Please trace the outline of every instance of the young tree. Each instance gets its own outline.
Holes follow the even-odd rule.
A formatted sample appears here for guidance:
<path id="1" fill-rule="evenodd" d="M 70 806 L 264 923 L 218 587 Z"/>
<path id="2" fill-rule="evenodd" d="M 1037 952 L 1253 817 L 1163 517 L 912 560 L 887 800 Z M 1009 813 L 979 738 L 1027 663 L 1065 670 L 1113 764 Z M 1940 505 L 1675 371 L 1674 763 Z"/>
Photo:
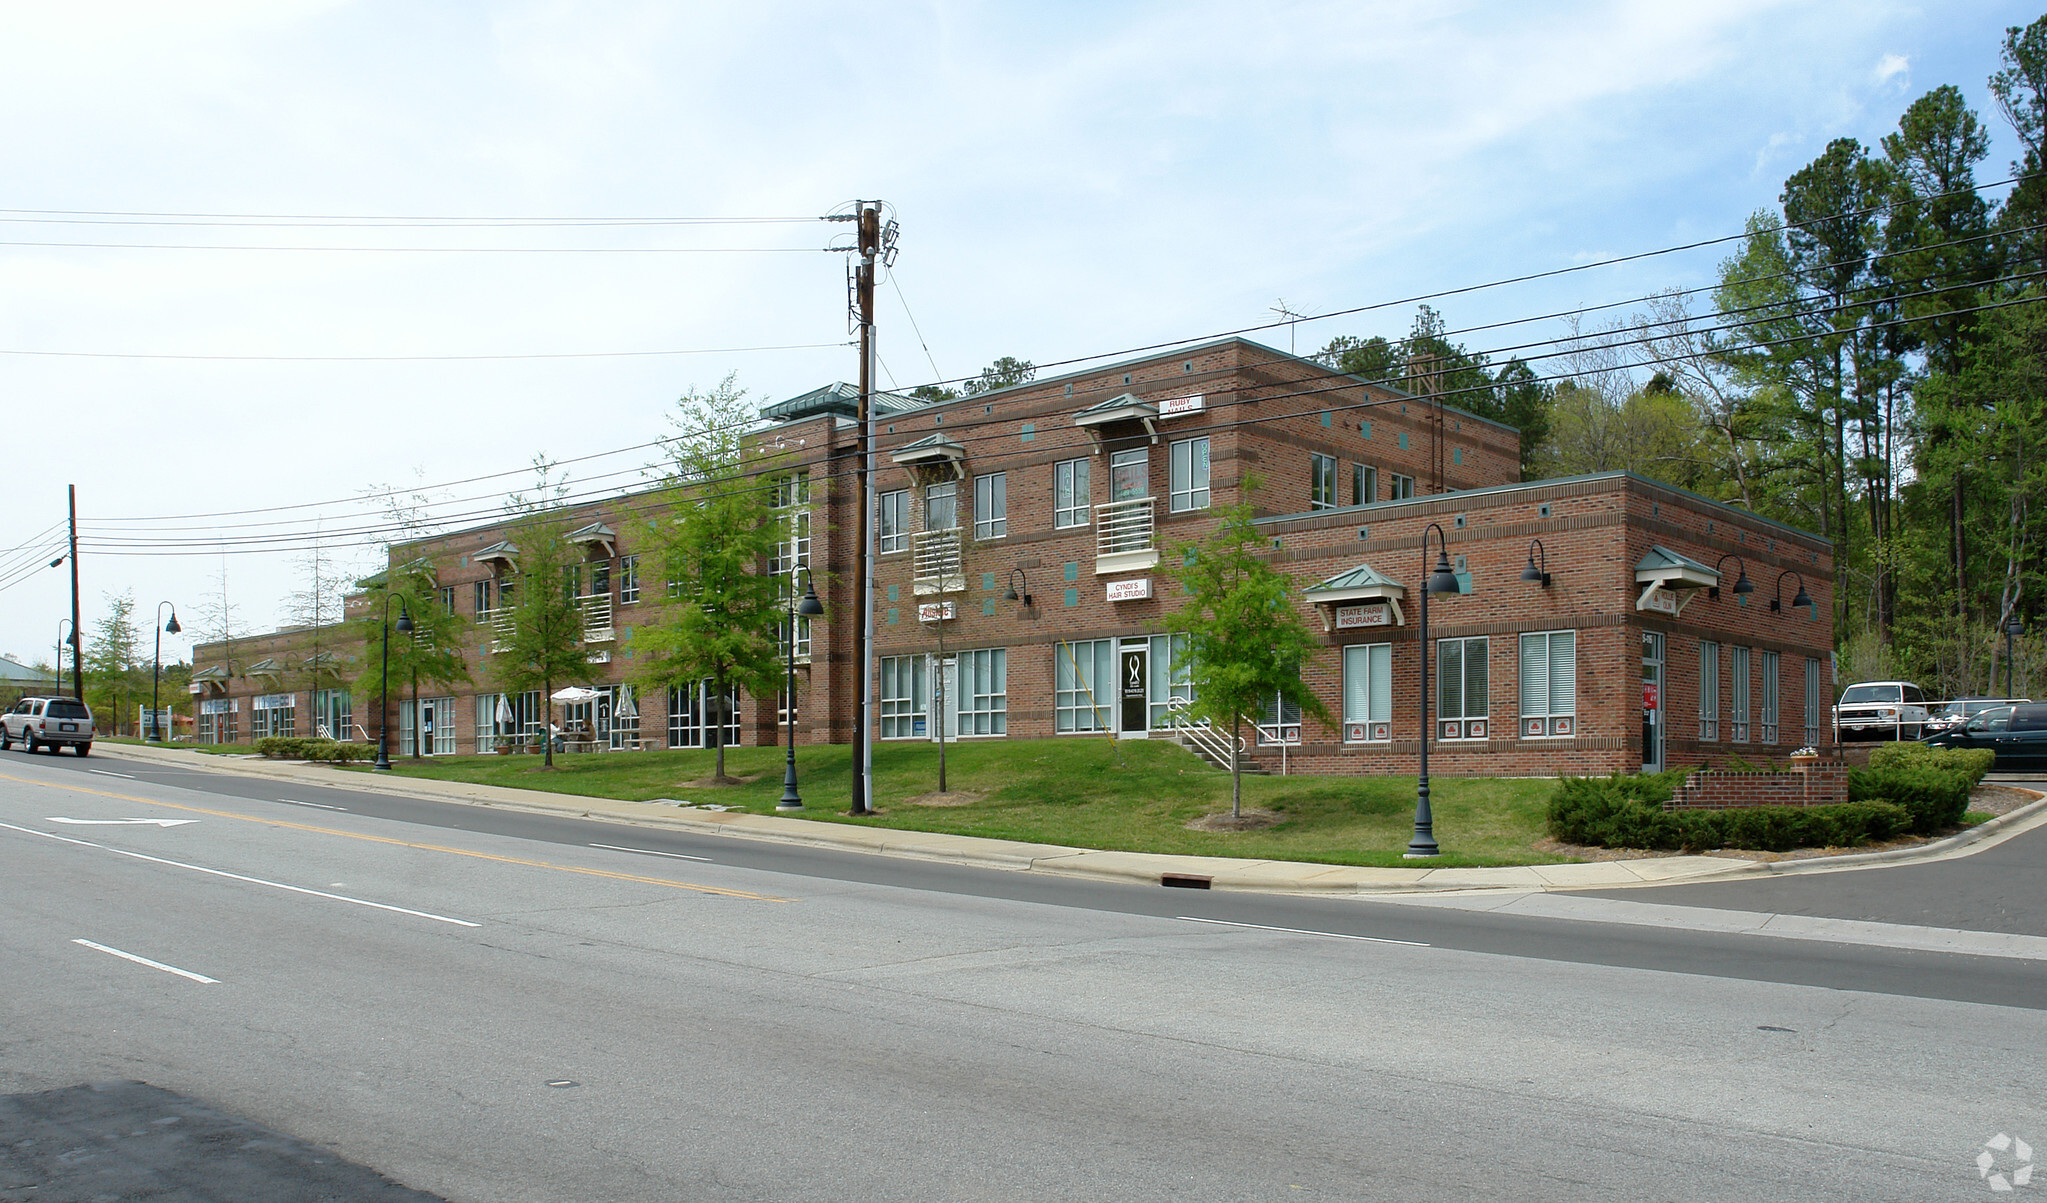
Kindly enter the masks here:
<path id="1" fill-rule="evenodd" d="M 221 566 L 209 590 L 194 608 L 198 621 L 197 634 L 208 640 L 222 643 L 223 666 L 231 675 L 233 670 L 233 640 L 246 634 L 239 605 L 231 599 L 226 561 L 223 555 Z"/>
<path id="2" fill-rule="evenodd" d="M 1315 639 L 1292 605 L 1289 579 L 1273 569 L 1257 554 L 1265 541 L 1253 524 L 1253 508 L 1247 503 L 1220 510 L 1216 528 L 1205 544 L 1180 547 L 1184 566 L 1173 574 L 1191 594 L 1184 606 L 1167 620 L 1168 629 L 1187 635 L 1194 698 L 1189 708 L 1193 716 L 1227 726 L 1231 734 L 1232 817 L 1241 816 L 1241 734 L 1247 718 L 1254 724 L 1266 702 L 1276 697 L 1325 723 L 1333 721 L 1324 703 L 1302 682 L 1299 669 L 1315 649 Z M 1257 488 L 1254 477 L 1245 477 L 1246 494 Z"/>
<path id="3" fill-rule="evenodd" d="M 652 690 L 692 690 L 708 679 L 717 712 L 710 716 L 716 753 L 714 780 L 726 783 L 723 702 L 735 686 L 757 696 L 772 696 L 781 685 L 781 632 L 788 615 L 790 575 L 763 571 L 772 559 L 794 559 L 780 554 L 791 541 L 799 490 L 808 489 L 803 476 L 774 472 L 772 459 L 748 451 L 742 440 L 743 426 L 735 415 L 745 395 L 728 376 L 715 392 L 686 394 L 671 422 L 692 433 L 669 442 L 669 486 L 656 511 L 665 515 L 652 531 L 652 558 L 670 589 L 655 618 L 634 634 L 642 687 Z"/>
<path id="4" fill-rule="evenodd" d="M 309 694 L 337 686 L 343 679 L 336 662 L 333 648 L 334 640 L 328 629 L 339 622 L 342 614 L 342 578 L 323 542 L 316 533 L 313 545 L 298 561 L 300 587 L 288 596 L 287 616 L 290 624 L 310 629 L 309 650 L 297 666 L 297 675 Z"/>
<path id="5" fill-rule="evenodd" d="M 382 573 L 363 582 L 370 604 L 358 621 L 367 655 L 354 683 L 355 692 L 368 700 L 363 711 L 377 710 L 380 725 L 387 720 L 382 710 L 385 675 L 384 640 L 387 597 L 395 600 L 400 612 L 410 617 L 413 629 L 405 635 L 392 630 L 389 651 L 389 672 L 398 682 L 411 684 L 415 739 L 414 756 L 418 757 L 424 733 L 417 708 L 421 681 L 448 686 L 472 682 L 472 673 L 461 651 L 468 623 L 443 605 L 428 565 L 417 562 Z"/>
<path id="6" fill-rule="evenodd" d="M 94 623 L 93 635 L 85 655 L 85 669 L 92 703 L 112 731 L 119 732 L 123 708 L 128 698 L 140 693 L 138 635 L 134 622 L 134 602 L 132 592 L 104 595 L 107 612 Z"/>

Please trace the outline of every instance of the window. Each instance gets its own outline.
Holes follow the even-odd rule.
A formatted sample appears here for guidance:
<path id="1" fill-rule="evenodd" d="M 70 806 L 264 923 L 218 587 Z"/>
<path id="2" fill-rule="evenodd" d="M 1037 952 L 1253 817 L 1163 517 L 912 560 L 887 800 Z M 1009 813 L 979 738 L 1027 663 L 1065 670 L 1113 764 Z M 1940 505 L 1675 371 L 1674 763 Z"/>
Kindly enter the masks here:
<path id="1" fill-rule="evenodd" d="M 1174 701 L 1187 702 L 1193 699 L 1191 676 L 1192 661 L 1188 651 L 1188 638 L 1185 634 L 1152 636 L 1149 640 L 1148 706 L 1150 727 L 1155 730 L 1168 728 L 1172 725 L 1169 715 Z"/>
<path id="2" fill-rule="evenodd" d="M 1758 741 L 1766 745 L 1777 745 L 1779 738 L 1779 710 L 1781 657 L 1778 652 L 1763 650 L 1760 654 L 1761 684 L 1758 719 L 1759 728 Z"/>
<path id="3" fill-rule="evenodd" d="M 590 581 L 589 596 L 598 597 L 607 597 L 611 594 L 612 574 L 611 560 L 602 560 L 589 563 Z"/>
<path id="4" fill-rule="evenodd" d="M 216 698 L 200 700 L 196 737 L 199 742 L 207 744 L 231 744 L 237 741 L 237 715 L 235 711 L 236 699 Z"/>
<path id="5" fill-rule="evenodd" d="M 1177 512 L 1204 509 L 1210 505 L 1210 439 L 1205 437 L 1173 442 L 1169 447 L 1169 512 Z"/>
<path id="6" fill-rule="evenodd" d="M 928 664 L 924 655 L 881 658 L 880 735 L 883 739 L 923 738 L 927 735 Z"/>
<path id="7" fill-rule="evenodd" d="M 1523 738 L 1571 737 L 1575 735 L 1575 631 L 1531 633 L 1520 636 L 1520 733 Z"/>
<path id="8" fill-rule="evenodd" d="M 1310 510 L 1334 509 L 1338 504 L 1337 495 L 1337 462 L 1334 457 L 1311 453 Z"/>
<path id="9" fill-rule="evenodd" d="M 710 681 L 706 679 L 686 688 L 670 688 L 668 692 L 669 727 L 668 736 L 670 748 L 708 748 L 719 745 L 732 746 L 738 743 L 740 735 L 739 690 L 733 687 L 721 700 Z"/>
<path id="10" fill-rule="evenodd" d="M 1057 463 L 1054 467 L 1054 528 L 1085 526 L 1089 521 L 1090 496 L 1089 461 L 1084 458 Z"/>
<path id="11" fill-rule="evenodd" d="M 619 563 L 619 601 L 621 605 L 638 603 L 640 596 L 638 569 L 639 556 L 635 554 L 621 557 Z"/>
<path id="12" fill-rule="evenodd" d="M 1352 463 L 1352 478 L 1351 505 L 1371 504 L 1377 500 L 1377 469 L 1366 465 Z"/>
<path id="13" fill-rule="evenodd" d="M 1731 649 L 1732 703 L 1730 717 L 1732 742 L 1749 743 L 1751 687 L 1750 670 L 1751 648 L 1736 646 Z"/>
<path id="14" fill-rule="evenodd" d="M 1807 657 L 1805 669 L 1805 746 L 1817 748 L 1820 740 L 1821 724 L 1821 682 L 1820 663 L 1817 658 Z"/>
<path id="15" fill-rule="evenodd" d="M 512 579 L 501 579 L 496 583 L 497 601 L 497 608 L 501 610 L 511 610 L 516 609 L 517 582 Z"/>
<path id="16" fill-rule="evenodd" d="M 456 613 L 456 591 L 454 586 L 438 587 L 438 595 L 440 603 L 445 613 L 452 614 Z"/>
<path id="17" fill-rule="evenodd" d="M 947 481 L 926 486 L 924 530 L 931 531 L 957 529 L 958 523 L 957 481 Z"/>
<path id="18" fill-rule="evenodd" d="M 1474 638 L 1439 640 L 1436 646 L 1439 685 L 1437 701 L 1438 738 L 1444 740 L 1487 739 L 1489 724 L 1488 669 L 1488 639 Z"/>
<path id="19" fill-rule="evenodd" d="M 453 755 L 457 750 L 455 724 L 455 700 L 449 697 L 419 699 L 416 703 L 410 698 L 399 705 L 399 755 L 412 756 L 415 748 L 415 723 L 422 724 L 426 731 L 426 738 L 420 749 L 425 755 Z"/>
<path id="20" fill-rule="evenodd" d="M 960 735 L 1006 735 L 1006 649 L 996 648 L 961 652 L 957 659 L 959 704 L 957 728 Z"/>
<path id="21" fill-rule="evenodd" d="M 583 565 L 579 564 L 565 565 L 563 571 L 564 593 L 565 598 L 572 600 L 579 598 L 582 594 Z"/>
<path id="22" fill-rule="evenodd" d="M 974 536 L 976 540 L 990 540 L 1006 537 L 1006 473 L 995 473 L 974 477 Z"/>
<path id="23" fill-rule="evenodd" d="M 638 746 L 640 731 L 640 715 L 638 710 L 635 686 L 630 683 L 604 687 L 610 695 L 608 710 L 608 744 L 611 749 L 618 750 Z"/>
<path id="24" fill-rule="evenodd" d="M 1117 502 L 1149 497 L 1147 449 L 1140 447 L 1112 453 L 1110 458 L 1111 484 L 1111 502 Z"/>
<path id="25" fill-rule="evenodd" d="M 295 735 L 295 695 L 287 693 L 257 696 L 252 701 L 251 739 L 258 740 L 268 737 L 291 737 Z"/>
<path id="26" fill-rule="evenodd" d="M 877 501 L 877 528 L 880 554 L 901 552 L 907 549 L 909 528 L 908 505 L 909 494 L 906 489 L 879 494 Z"/>
<path id="27" fill-rule="evenodd" d="M 1343 740 L 1347 743 L 1386 742 L 1392 739 L 1391 723 L 1392 693 L 1390 644 L 1348 645 L 1342 653 Z"/>
<path id="28" fill-rule="evenodd" d="M 1062 733 L 1106 730 L 1113 716 L 1115 702 L 1114 689 L 1117 678 L 1115 664 L 1115 640 L 1104 639 L 1055 644 L 1055 730 Z"/>
<path id="29" fill-rule="evenodd" d="M 809 500 L 808 477 L 807 471 L 776 477 L 772 484 L 771 506 L 781 508 L 807 505 Z"/>
<path id="30" fill-rule="evenodd" d="M 352 738 L 352 696 L 350 691 L 341 689 L 322 689 L 313 693 L 313 732 L 316 737 L 346 740 Z"/>
<path id="31" fill-rule="evenodd" d="M 493 610 L 492 591 L 493 582 L 489 580 L 482 580 L 474 583 L 473 587 L 474 599 L 474 613 L 481 619 Z"/>
<path id="32" fill-rule="evenodd" d="M 1411 499 L 1415 494 L 1414 477 L 1397 474 L 1390 474 L 1389 500 Z"/>
<path id="33" fill-rule="evenodd" d="M 1699 699 L 1699 740 L 1716 742 L 1719 738 L 1719 685 L 1718 642 L 1703 640 L 1700 644 Z"/>
<path id="34" fill-rule="evenodd" d="M 1260 716 L 1255 736 L 1257 746 L 1295 746 L 1300 743 L 1302 728 L 1302 713 L 1300 705 L 1286 701 L 1282 694 L 1275 693 L 1262 698 Z"/>

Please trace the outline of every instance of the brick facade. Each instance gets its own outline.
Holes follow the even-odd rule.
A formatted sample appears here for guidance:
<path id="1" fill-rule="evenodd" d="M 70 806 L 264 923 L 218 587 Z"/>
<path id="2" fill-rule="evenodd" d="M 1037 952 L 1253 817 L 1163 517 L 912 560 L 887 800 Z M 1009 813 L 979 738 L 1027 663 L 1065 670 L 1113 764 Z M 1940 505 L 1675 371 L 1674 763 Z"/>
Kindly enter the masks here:
<path id="1" fill-rule="evenodd" d="M 859 435 L 842 385 L 770 408 L 777 421 L 759 436 L 809 479 L 809 563 L 826 610 L 798 679 L 800 742 L 852 740 L 863 678 L 876 684 L 884 660 L 931 674 L 941 624 L 919 620 L 919 605 L 951 604 L 955 617 L 942 623 L 945 657 L 1007 670 L 999 724 L 1010 737 L 1063 734 L 1056 694 L 1061 659 L 1088 652 L 1151 656 L 1178 601 L 1180 549 L 1210 535 L 1217 510 L 1247 500 L 1271 546 L 1265 557 L 1296 584 L 1296 608 L 1326 648 L 1302 672 L 1334 714 L 1343 715 L 1344 648 L 1384 643 L 1391 687 L 1386 739 L 1346 740 L 1347 730 L 1304 725 L 1288 762 L 1312 772 L 1413 773 L 1417 764 L 1419 641 L 1424 530 L 1435 523 L 1471 591 L 1428 600 L 1432 672 L 1443 640 L 1485 640 L 1486 691 L 1454 738 L 1431 741 L 1431 770 L 1451 774 L 1506 775 L 1632 771 L 1644 766 L 1645 740 L 1667 766 L 1776 754 L 1831 736 L 1805 727 L 1807 661 L 1820 665 L 1820 705 L 1830 700 L 1832 562 L 1822 539 L 1627 473 L 1519 483 L 1516 431 L 1241 340 L 1234 339 L 931 405 L 890 397 L 877 404 L 874 492 L 908 494 L 904 544 L 877 557 L 874 655 L 863 675 L 852 654 L 859 605 L 855 474 Z M 635 555 L 658 500 L 646 492 L 570 508 L 567 524 L 605 523 L 616 541 L 588 552 L 611 571 L 612 639 L 592 645 L 591 686 L 631 681 L 634 627 L 657 619 L 665 590 L 643 566 L 638 602 L 622 596 L 623 556 Z M 461 613 L 476 616 L 477 587 L 504 569 L 478 556 L 507 535 L 495 524 L 399 549 L 426 561 Z M 1552 646 L 1570 648 L 1575 687 L 1539 737 L 1528 736 L 1519 706 L 1524 643 Z M 1395 587 L 1399 622 L 1345 629 L 1311 587 L 1364 565 Z M 1725 573 L 1719 598 L 1688 585 L 1646 610 L 1637 566 L 1666 552 Z M 1707 643 L 1719 668 L 1721 727 L 1706 738 L 1699 728 L 1701 646 Z M 777 698 L 745 699 L 738 743 L 776 743 Z M 957 554 L 929 526 L 930 487 L 951 482 L 957 495 Z M 1060 464 L 1086 465 L 1085 510 L 1054 514 Z M 975 528 L 976 479 L 1001 476 L 1003 525 Z M 1733 739 L 1733 649 L 1747 649 L 1749 720 Z M 1655 725 L 1644 724 L 1644 653 L 1662 649 Z M 668 698 L 637 698 L 643 736 L 668 733 Z M 456 698 L 457 743 L 474 747 L 474 692 Z M 1766 653 L 1776 654 L 1776 724 L 1763 729 Z M 1129 736 L 1149 736 L 1159 686 L 1150 679 Z M 471 668 L 488 691 L 487 625 L 480 622 Z M 1519 579 L 1538 539 L 1549 585 Z M 927 704 L 924 724 L 905 719 L 901 732 L 928 739 L 938 717 Z M 1197 440 L 1205 440 L 1206 494 L 1193 492 Z M 1732 592 L 1737 571 L 1756 583 L 1754 594 Z M 218 663 L 220 648 L 201 646 L 195 664 Z M 1789 605 L 1801 583 L 1817 605 Z M 1413 496 L 1394 497 L 1396 476 L 1412 482 Z M 253 693 L 254 685 L 232 677 L 229 694 Z M 1142 527 L 1134 552 L 1115 540 Z M 1068 705 L 1065 727 L 1091 719 Z M 1767 607 L 1780 578 L 1784 607 Z"/>
<path id="2" fill-rule="evenodd" d="M 1762 806 L 1787 806 L 1800 807 L 1839 804 L 1848 802 L 1848 766 L 1843 762 L 1799 764 L 1787 772 L 1740 772 L 1721 770 L 1701 770 L 1690 773 L 1665 806 L 1666 811 L 1705 809 L 1717 810 Z"/>

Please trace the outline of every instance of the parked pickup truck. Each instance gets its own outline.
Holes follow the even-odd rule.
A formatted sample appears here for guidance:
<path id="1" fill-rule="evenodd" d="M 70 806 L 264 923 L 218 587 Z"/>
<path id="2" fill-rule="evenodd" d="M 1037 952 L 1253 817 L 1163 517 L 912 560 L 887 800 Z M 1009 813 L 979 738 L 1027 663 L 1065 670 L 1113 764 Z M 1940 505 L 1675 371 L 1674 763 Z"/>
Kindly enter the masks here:
<path id="1" fill-rule="evenodd" d="M 1928 720 L 1928 704 L 1924 692 L 1915 684 L 1898 681 L 1878 681 L 1852 684 L 1845 689 L 1834 709 L 1835 728 L 1840 740 L 1915 740 L 1921 737 Z"/>

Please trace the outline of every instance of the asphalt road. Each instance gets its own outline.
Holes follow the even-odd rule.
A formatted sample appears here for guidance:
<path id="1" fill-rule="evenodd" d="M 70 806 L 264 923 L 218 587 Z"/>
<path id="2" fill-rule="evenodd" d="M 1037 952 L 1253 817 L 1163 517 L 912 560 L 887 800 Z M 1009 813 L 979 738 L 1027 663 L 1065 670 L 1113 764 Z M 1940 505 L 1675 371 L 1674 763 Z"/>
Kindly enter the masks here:
<path id="1" fill-rule="evenodd" d="M 2047 961 L 1384 904 L 1124 887 L 295 786 L 118 761 L 13 755 L 0 768 L 0 1094 L 39 1092 L 116 1078 L 146 1081 L 447 1199 L 1527 1198 L 1965 1198 L 1987 1193 L 1977 1154 L 2000 1131 L 2047 1146 L 2037 1055 L 2047 1033 Z M 2023 905 L 2010 890 L 1938 915 Z M 1738 884 L 1805 888 L 1864 874 Z M 2003 845 L 2022 866 L 2028 835 Z"/>

